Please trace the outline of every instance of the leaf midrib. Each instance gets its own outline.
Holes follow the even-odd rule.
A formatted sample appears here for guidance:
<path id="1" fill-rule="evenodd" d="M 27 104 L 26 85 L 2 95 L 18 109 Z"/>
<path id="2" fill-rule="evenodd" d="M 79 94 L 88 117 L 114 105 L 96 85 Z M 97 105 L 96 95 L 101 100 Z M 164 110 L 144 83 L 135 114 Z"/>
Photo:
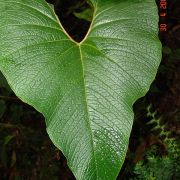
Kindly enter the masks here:
<path id="1" fill-rule="evenodd" d="M 95 169 L 95 175 L 96 173 L 97 180 L 99 179 L 98 176 L 97 160 L 96 159 L 95 150 L 93 138 L 92 128 L 90 120 L 89 109 L 87 95 L 86 85 L 85 74 L 85 69 L 83 61 L 83 57 L 81 47 L 82 46 L 84 41 L 88 38 L 88 36 L 90 33 L 92 29 L 92 28 L 95 18 L 97 10 L 97 2 L 95 7 L 94 5 L 94 10 L 92 20 L 89 28 L 85 36 L 82 41 L 78 43 L 76 42 L 79 47 L 80 58 L 82 67 L 83 75 L 83 80 L 84 92 L 85 100 L 87 115 L 87 124 L 90 130 L 91 138 L 92 153 L 94 161 L 95 167 L 96 171 Z"/>
<path id="2" fill-rule="evenodd" d="M 82 53 L 81 46 L 83 43 L 88 37 L 88 36 L 90 33 L 92 29 L 92 28 L 95 18 L 97 10 L 97 2 L 95 6 L 94 4 L 94 10 L 92 20 L 89 28 L 85 36 L 82 40 L 81 42 L 77 42 L 73 39 L 70 36 L 64 28 L 61 23 L 54 10 L 53 11 L 59 25 L 62 30 L 70 41 L 71 41 L 77 45 L 79 49 L 81 65 L 82 69 L 83 82 L 84 90 L 85 102 L 87 114 L 87 124 L 89 128 L 88 129 L 90 130 L 91 140 L 92 151 L 93 161 L 95 165 L 96 169 L 95 172 L 97 180 L 99 179 L 98 177 L 97 160 L 96 160 L 94 144 L 93 138 L 92 127 L 90 122 L 90 118 L 88 105 L 87 94 L 86 85 L 85 74 L 85 70 L 84 66 Z"/>
<path id="3" fill-rule="evenodd" d="M 83 62 L 83 58 L 82 53 L 81 46 L 79 45 L 80 58 L 82 66 L 82 72 L 83 80 L 84 92 L 85 100 L 87 115 L 87 124 L 90 130 L 91 140 L 91 142 L 93 157 L 96 169 L 95 173 L 96 171 L 97 180 L 98 180 L 98 174 L 97 167 L 97 163 L 95 155 L 95 151 L 93 139 L 92 127 L 90 121 L 89 109 L 87 97 L 86 83 L 85 76 L 85 70 Z"/>

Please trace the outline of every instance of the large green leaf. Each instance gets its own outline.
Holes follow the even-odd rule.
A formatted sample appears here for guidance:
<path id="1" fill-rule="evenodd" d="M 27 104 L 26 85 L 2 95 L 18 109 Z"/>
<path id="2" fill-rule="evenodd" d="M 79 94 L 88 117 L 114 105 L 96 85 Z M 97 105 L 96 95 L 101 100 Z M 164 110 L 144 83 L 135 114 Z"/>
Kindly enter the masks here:
<path id="1" fill-rule="evenodd" d="M 25 102 L 33 106 L 46 117 L 47 131 L 52 141 L 64 154 L 67 158 L 70 167 L 77 179 L 90 180 L 115 180 L 124 160 L 133 121 L 133 114 L 132 105 L 138 98 L 144 96 L 155 76 L 161 57 L 161 46 L 157 36 L 158 28 L 158 19 L 157 8 L 154 0 L 91 0 L 94 7 L 94 13 L 91 26 L 86 36 L 82 42 L 77 43 L 70 39 L 56 17 L 52 7 L 47 4 L 44 0 L 0 0 L 0 69 L 7 79 L 11 87 L 19 98 Z"/>

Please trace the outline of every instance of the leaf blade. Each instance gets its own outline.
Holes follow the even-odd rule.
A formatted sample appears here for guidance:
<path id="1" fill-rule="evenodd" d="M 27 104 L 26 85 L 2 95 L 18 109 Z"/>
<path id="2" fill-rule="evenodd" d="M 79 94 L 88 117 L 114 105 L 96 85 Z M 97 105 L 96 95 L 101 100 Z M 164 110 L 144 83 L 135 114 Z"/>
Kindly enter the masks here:
<path id="1" fill-rule="evenodd" d="M 0 35 L 1 48 L 0 59 L 0 68 L 14 91 L 22 100 L 33 106 L 46 117 L 47 131 L 54 144 L 63 151 L 68 160 L 68 163 L 77 179 L 98 179 L 116 179 L 117 174 L 124 160 L 133 120 L 133 115 L 132 106 L 135 101 L 146 93 L 151 83 L 155 76 L 160 59 L 160 44 L 157 38 L 157 20 L 158 22 L 157 10 L 154 3 L 150 0 L 142 1 L 138 0 L 124 1 L 119 2 L 115 0 L 103 1 L 91 1 L 96 9 L 91 27 L 84 40 L 80 43 L 76 43 L 70 39 L 57 19 L 52 9 L 43 0 L 31 1 L 27 0 L 5 1 L 0 0 L 0 6 L 1 17 L 0 28 Z M 131 13 L 136 7 L 141 9 L 138 13 Z M 17 14 L 16 17 L 11 14 Z M 156 13 L 155 17 L 152 12 Z M 142 65 L 143 69 L 138 65 Z"/>

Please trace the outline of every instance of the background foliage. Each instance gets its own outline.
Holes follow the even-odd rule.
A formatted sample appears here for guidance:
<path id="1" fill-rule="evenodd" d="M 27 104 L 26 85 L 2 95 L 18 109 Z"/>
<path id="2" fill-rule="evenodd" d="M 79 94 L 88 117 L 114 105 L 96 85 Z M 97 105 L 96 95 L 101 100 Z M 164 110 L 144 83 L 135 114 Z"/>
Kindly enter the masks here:
<path id="1" fill-rule="evenodd" d="M 180 0 L 169 0 L 167 11 L 168 15 L 165 20 L 168 25 L 168 32 L 160 32 L 159 36 L 163 44 L 163 58 L 156 78 L 147 95 L 139 100 L 134 106 L 135 116 L 135 121 L 130 140 L 129 148 L 124 165 L 117 179 L 134 179 L 161 180 L 180 179 L 180 163 L 178 140 L 180 133 L 180 129 L 178 126 L 180 118 L 180 63 Z M 74 179 L 73 175 L 67 167 L 66 160 L 62 154 L 51 142 L 45 130 L 45 125 L 44 118 L 32 108 L 18 99 L 10 89 L 2 74 L 0 74 L 0 179 L 31 179 L 52 179 L 69 180 Z M 70 0 L 64 1 L 54 0 L 46 0 L 55 4 L 55 9 L 63 25 L 67 31 L 75 40 L 80 41 L 84 36 L 89 26 L 91 17 L 88 13 L 92 11 L 91 7 L 86 0 Z"/>

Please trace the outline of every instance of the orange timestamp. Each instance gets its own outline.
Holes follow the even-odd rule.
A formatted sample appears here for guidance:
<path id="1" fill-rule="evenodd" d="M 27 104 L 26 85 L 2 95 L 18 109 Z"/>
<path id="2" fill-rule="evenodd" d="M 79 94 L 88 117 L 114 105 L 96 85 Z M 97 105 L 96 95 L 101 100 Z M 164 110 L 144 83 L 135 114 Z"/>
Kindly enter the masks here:
<path id="1" fill-rule="evenodd" d="M 159 6 L 160 12 L 159 13 L 160 17 L 160 21 L 163 17 L 163 20 L 167 15 L 167 0 L 160 0 L 159 2 Z M 163 22 L 164 23 L 160 23 L 159 26 L 159 28 L 161 32 L 167 31 L 167 24 Z"/>

